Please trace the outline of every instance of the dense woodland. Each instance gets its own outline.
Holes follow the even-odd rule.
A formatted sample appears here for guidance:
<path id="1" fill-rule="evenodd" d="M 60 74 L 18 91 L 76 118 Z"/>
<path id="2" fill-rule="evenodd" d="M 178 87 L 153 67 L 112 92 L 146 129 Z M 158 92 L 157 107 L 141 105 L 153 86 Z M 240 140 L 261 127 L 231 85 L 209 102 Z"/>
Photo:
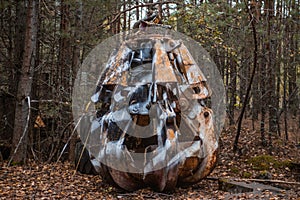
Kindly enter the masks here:
<path id="1" fill-rule="evenodd" d="M 193 38 L 208 51 L 218 67 L 226 87 L 227 117 L 225 128 L 235 126 L 235 143 L 231 148 L 235 151 L 239 150 L 239 139 L 245 119 L 253 123 L 247 126 L 259 133 L 260 137 L 254 139 L 264 146 L 272 147 L 274 137 L 300 144 L 300 89 L 300 35 L 299 0 L 253 0 L 249 1 L 217 0 L 187 0 L 183 1 L 145 0 L 85 0 L 0 0 L 0 148 L 0 160 L 10 160 L 10 164 L 23 163 L 29 158 L 38 162 L 55 162 L 63 151 L 62 160 L 74 160 L 74 146 L 77 139 L 74 128 L 71 110 L 72 87 L 81 63 L 93 47 L 110 36 L 132 28 L 135 22 L 145 17 L 147 11 L 152 10 L 158 13 L 164 23 L 172 26 L 174 30 L 181 32 Z"/>

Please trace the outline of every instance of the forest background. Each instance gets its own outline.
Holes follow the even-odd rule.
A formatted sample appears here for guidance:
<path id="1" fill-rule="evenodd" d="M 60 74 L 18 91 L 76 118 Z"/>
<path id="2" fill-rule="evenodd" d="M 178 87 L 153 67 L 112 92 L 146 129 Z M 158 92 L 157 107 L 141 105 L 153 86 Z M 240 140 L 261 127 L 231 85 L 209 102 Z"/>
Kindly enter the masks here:
<path id="1" fill-rule="evenodd" d="M 300 146 L 300 101 L 299 97 L 300 75 L 299 14 L 300 0 L 253 0 L 249 1 L 219 0 L 187 0 L 183 1 L 145 0 L 84 0 L 0 0 L 0 6 L 0 160 L 10 160 L 10 164 L 24 163 L 29 159 L 40 163 L 56 161 L 65 147 L 67 147 L 61 159 L 73 161 L 75 144 L 78 139 L 74 133 L 74 124 L 71 111 L 71 99 L 74 80 L 81 63 L 90 51 L 103 40 L 122 31 L 130 30 L 135 22 L 145 17 L 147 11 L 152 10 L 156 11 L 164 23 L 172 26 L 174 30 L 181 32 L 191 37 L 206 49 L 215 62 L 222 76 L 226 90 L 227 112 L 225 131 L 229 128 L 234 135 L 231 148 L 236 152 L 242 151 L 239 140 L 243 127 L 254 131 L 260 137 L 253 137 L 253 141 L 271 150 L 275 143 L 283 146 L 288 142 Z M 246 120 L 247 124 L 242 123 Z"/>

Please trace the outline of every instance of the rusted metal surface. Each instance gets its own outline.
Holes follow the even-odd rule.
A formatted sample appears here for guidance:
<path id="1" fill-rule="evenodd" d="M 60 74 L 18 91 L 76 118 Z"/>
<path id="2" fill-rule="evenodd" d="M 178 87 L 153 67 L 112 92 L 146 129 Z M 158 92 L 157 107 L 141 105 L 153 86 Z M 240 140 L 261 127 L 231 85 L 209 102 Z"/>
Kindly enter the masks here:
<path id="1" fill-rule="evenodd" d="M 205 77 L 188 50 L 180 40 L 174 40 L 166 36 L 152 34 L 129 39 L 125 41 L 107 63 L 106 69 L 100 78 L 97 90 L 92 98 L 97 108 L 96 118 L 92 120 L 91 133 L 87 145 L 94 165 L 97 171 L 107 180 L 126 190 L 130 191 L 149 186 L 156 190 L 161 191 L 173 190 L 176 186 L 196 183 L 207 176 L 214 168 L 217 158 L 218 141 L 214 130 L 213 113 L 211 109 L 206 107 L 203 100 L 208 99 L 211 93 Z M 132 157 L 138 155 L 138 159 Z M 117 164 L 119 168 L 113 167 Z"/>

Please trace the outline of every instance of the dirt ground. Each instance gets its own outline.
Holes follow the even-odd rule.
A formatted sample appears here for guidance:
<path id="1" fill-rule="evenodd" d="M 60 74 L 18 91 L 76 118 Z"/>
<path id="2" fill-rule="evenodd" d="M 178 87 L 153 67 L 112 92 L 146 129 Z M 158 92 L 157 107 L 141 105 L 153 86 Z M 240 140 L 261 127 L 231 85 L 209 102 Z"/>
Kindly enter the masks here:
<path id="1" fill-rule="evenodd" d="M 84 175 L 75 171 L 73 163 L 60 163 L 42 164 L 30 163 L 25 166 L 18 166 L 6 167 L 6 163 L 1 163 L 0 168 L 0 199 L 300 199 L 300 172 L 294 169 L 293 163 L 300 163 L 300 149 L 297 148 L 298 142 L 294 140 L 287 142 L 277 137 L 272 137 L 272 147 L 262 147 L 260 140 L 260 133 L 251 129 L 243 129 L 241 136 L 239 145 L 240 149 L 237 154 L 232 152 L 232 145 L 236 131 L 234 127 L 225 129 L 221 135 L 220 148 L 220 153 L 218 165 L 208 179 L 203 180 L 199 183 L 185 188 L 179 188 L 171 193 L 162 193 L 154 192 L 148 188 L 129 193 L 122 191 L 107 184 L 102 181 L 100 176 Z M 218 178 L 241 178 L 246 179 L 267 178 L 273 180 L 279 180 L 284 183 L 272 185 L 284 189 L 277 193 L 268 190 L 252 193 L 242 193 L 236 194 L 223 191 L 219 189 Z"/>

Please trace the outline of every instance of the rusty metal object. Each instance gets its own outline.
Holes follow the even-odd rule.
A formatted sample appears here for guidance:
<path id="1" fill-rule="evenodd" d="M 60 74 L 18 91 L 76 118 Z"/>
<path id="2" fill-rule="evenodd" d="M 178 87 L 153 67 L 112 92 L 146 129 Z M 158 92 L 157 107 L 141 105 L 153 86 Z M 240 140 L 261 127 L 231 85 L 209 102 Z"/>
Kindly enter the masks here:
<path id="1" fill-rule="evenodd" d="M 158 191 L 165 191 L 172 190 L 177 186 L 197 183 L 208 175 L 213 169 L 217 160 L 218 139 L 214 130 L 213 111 L 204 104 L 204 100 L 210 97 L 211 92 L 204 75 L 184 44 L 179 40 L 174 40 L 167 36 L 145 34 L 130 38 L 123 42 L 116 54 L 108 61 L 106 69 L 100 77 L 97 89 L 91 100 L 96 104 L 96 116 L 92 122 L 90 135 L 86 143 L 95 168 L 106 180 L 126 190 L 130 191 L 149 186 Z M 133 158 L 138 153 L 140 160 Z"/>

